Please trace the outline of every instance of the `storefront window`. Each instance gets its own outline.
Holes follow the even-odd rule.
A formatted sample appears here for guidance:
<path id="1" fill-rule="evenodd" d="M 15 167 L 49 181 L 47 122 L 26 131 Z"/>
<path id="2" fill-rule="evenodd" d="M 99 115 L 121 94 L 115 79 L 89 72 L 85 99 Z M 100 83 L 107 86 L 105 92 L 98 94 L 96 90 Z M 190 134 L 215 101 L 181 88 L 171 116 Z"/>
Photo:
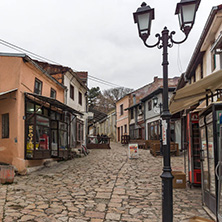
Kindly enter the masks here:
<path id="1" fill-rule="evenodd" d="M 49 127 L 49 119 L 38 115 L 36 117 L 36 124 Z"/>
<path id="2" fill-rule="evenodd" d="M 52 154 L 54 156 L 58 156 L 58 142 L 57 131 L 58 130 L 54 129 L 52 130 L 51 131 L 51 142 L 52 140 L 51 144 Z"/>
<path id="3" fill-rule="evenodd" d="M 68 140 L 67 136 L 67 132 L 62 130 L 61 130 L 59 132 L 59 148 L 62 149 L 67 149 L 67 138 Z"/>
<path id="4" fill-rule="evenodd" d="M 36 106 L 35 110 L 36 114 L 42 114 L 42 107 L 41 106 L 36 104 Z"/>
<path id="5" fill-rule="evenodd" d="M 34 111 L 34 104 L 32 103 L 27 102 L 27 112 L 29 113 L 33 113 Z"/>
<path id="6" fill-rule="evenodd" d="M 63 122 L 59 122 L 59 149 L 67 149 L 68 145 L 68 137 L 67 128 L 67 124 Z"/>
<path id="7" fill-rule="evenodd" d="M 159 140 L 160 138 L 159 122 L 159 120 L 149 123 L 148 124 L 148 134 L 149 132 L 148 138 L 151 140 Z"/>
<path id="8" fill-rule="evenodd" d="M 56 119 L 56 113 L 53 111 L 51 111 L 50 116 L 51 119 L 54 120 Z"/>
<path id="9" fill-rule="evenodd" d="M 203 164 L 203 182 L 204 188 L 205 190 L 209 190 L 210 189 L 209 186 L 210 186 L 209 181 L 209 177 L 208 162 L 207 147 L 206 136 L 205 129 L 203 126 L 200 131 L 201 141 L 202 154 Z"/>
<path id="10" fill-rule="evenodd" d="M 49 128 L 42 126 L 36 126 L 36 150 L 49 150 Z"/>
<path id="11" fill-rule="evenodd" d="M 209 160 L 209 165 L 210 181 L 210 194 L 211 192 L 214 196 L 215 194 L 215 172 L 214 167 L 215 169 L 214 164 L 214 152 L 213 135 L 213 123 L 207 125 L 208 144 Z"/>

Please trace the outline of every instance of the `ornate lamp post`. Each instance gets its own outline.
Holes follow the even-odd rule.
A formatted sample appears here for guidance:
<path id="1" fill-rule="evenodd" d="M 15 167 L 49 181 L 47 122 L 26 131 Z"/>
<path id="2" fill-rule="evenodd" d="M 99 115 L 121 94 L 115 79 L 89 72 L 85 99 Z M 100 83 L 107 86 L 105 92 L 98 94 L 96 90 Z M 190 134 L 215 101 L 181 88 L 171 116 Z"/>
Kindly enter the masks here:
<path id="1" fill-rule="evenodd" d="M 180 27 L 181 31 L 185 34 L 185 38 L 181 41 L 176 41 L 172 38 L 176 31 L 169 32 L 166 26 L 162 31 L 161 34 L 156 34 L 157 42 L 153 45 L 148 45 L 146 42 L 150 34 L 151 27 L 151 23 L 154 18 L 154 9 L 147 5 L 143 2 L 140 8 L 133 14 L 134 18 L 134 22 L 137 23 L 139 35 L 143 41 L 146 47 L 152 48 L 157 46 L 158 49 L 163 49 L 163 60 L 162 64 L 163 68 L 163 111 L 161 116 L 163 120 L 162 123 L 165 127 L 163 127 L 166 133 L 166 137 L 163 138 L 163 156 L 164 164 L 163 171 L 161 176 L 162 180 L 162 222 L 173 222 L 173 200 L 172 181 L 173 177 L 171 172 L 170 153 L 170 121 L 171 115 L 169 111 L 168 104 L 168 47 L 171 48 L 175 44 L 180 44 L 186 41 L 195 21 L 195 16 L 201 0 L 181 0 L 181 2 L 177 4 L 175 14 L 178 14 Z"/>

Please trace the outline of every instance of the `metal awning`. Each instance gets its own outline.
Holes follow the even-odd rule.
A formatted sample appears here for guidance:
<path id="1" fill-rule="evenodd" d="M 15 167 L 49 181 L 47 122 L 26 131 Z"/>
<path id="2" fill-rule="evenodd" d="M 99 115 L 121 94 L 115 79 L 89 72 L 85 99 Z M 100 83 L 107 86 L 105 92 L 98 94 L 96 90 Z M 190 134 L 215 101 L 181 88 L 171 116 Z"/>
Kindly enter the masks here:
<path id="1" fill-rule="evenodd" d="M 185 109 L 189 109 L 192 106 L 198 103 L 198 102 L 206 97 L 206 94 L 210 95 L 210 92 L 214 92 L 217 88 L 218 89 L 222 87 L 222 70 L 220 70 L 216 72 L 211 74 L 200 80 L 190 85 L 188 85 L 176 91 L 174 95 L 172 97 L 170 101 L 170 111 L 173 115 L 174 114 Z"/>
<path id="2" fill-rule="evenodd" d="M 65 111 L 67 111 L 71 113 L 76 114 L 83 116 L 83 113 L 80 112 L 70 107 L 55 99 L 48 97 L 43 96 L 41 95 L 30 93 L 25 93 L 25 94 L 29 99 L 33 100 L 33 97 L 48 103 L 49 104 L 57 108 L 59 108 Z"/>
<path id="3" fill-rule="evenodd" d="M 0 96 L 13 92 L 19 90 L 17 88 L 3 92 L 0 92 Z"/>

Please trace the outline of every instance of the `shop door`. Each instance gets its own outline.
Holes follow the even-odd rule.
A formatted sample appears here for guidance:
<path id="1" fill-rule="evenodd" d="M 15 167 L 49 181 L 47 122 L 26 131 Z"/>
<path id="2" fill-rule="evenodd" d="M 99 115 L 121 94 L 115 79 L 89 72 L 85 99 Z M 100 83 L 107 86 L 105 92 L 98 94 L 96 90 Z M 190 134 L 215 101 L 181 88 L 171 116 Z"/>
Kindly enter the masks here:
<path id="1" fill-rule="evenodd" d="M 218 152 L 219 156 L 219 160 L 217 165 L 216 168 L 216 174 L 218 182 L 218 221 L 221 222 L 222 222 L 222 125 L 220 128 L 220 133 L 219 148 Z"/>

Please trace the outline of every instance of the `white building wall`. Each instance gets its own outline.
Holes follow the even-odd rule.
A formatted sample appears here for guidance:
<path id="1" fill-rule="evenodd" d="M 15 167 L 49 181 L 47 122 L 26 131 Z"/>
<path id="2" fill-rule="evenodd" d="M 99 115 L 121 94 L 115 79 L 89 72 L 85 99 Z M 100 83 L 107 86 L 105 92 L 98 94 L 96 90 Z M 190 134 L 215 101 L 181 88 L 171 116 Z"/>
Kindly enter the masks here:
<path id="1" fill-rule="evenodd" d="M 87 101 L 86 94 L 87 90 L 83 87 L 73 75 L 68 72 L 64 75 L 64 84 L 67 88 L 67 92 L 65 93 L 66 97 L 65 100 L 67 105 L 80 112 L 84 114 L 82 117 L 78 116 L 76 117 L 80 120 L 84 122 L 83 131 L 83 139 L 85 144 L 87 129 L 86 129 L 88 114 L 87 116 L 86 109 L 86 105 Z M 71 83 L 74 87 L 74 100 L 70 98 L 70 85 Z M 83 93 L 82 94 L 82 105 L 79 104 L 79 92 Z"/>

